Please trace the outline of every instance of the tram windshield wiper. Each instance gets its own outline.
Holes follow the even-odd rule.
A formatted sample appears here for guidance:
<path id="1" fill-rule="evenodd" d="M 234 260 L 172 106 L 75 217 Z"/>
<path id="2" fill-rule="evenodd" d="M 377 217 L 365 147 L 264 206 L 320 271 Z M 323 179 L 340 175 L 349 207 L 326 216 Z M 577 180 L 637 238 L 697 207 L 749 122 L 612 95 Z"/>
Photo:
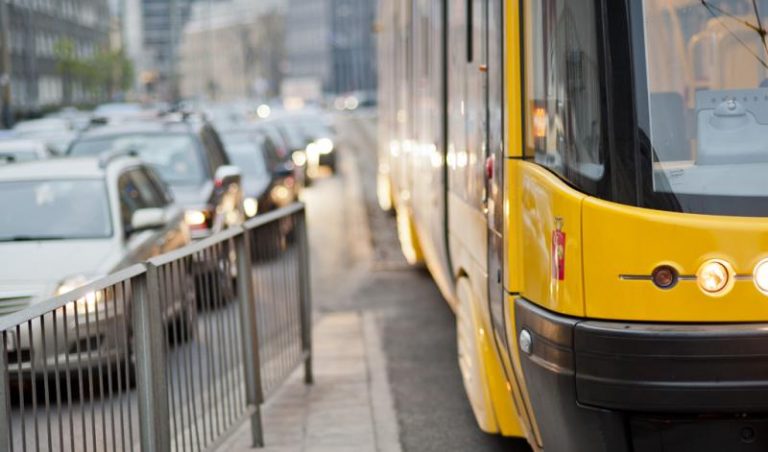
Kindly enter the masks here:
<path id="1" fill-rule="evenodd" d="M 768 44 L 766 36 L 768 33 L 762 24 L 757 4 L 757 0 L 752 0 L 754 14 L 757 21 L 757 25 L 751 23 L 736 16 L 714 4 L 704 0 L 699 1 L 715 19 L 759 62 L 764 68 L 768 69 L 768 63 L 762 58 L 737 35 L 731 30 L 721 18 L 721 15 L 729 18 L 751 30 L 755 31 L 761 39 L 763 47 L 768 55 Z"/>

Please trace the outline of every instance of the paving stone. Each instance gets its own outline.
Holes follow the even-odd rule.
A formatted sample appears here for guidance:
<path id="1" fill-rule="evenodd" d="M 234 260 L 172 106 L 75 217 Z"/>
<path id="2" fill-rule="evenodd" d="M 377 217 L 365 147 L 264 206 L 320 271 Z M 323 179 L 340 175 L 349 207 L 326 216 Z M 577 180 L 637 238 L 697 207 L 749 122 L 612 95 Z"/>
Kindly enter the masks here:
<path id="1" fill-rule="evenodd" d="M 316 379 L 315 384 L 307 386 L 303 384 L 303 371 L 297 370 L 271 398 L 262 410 L 262 422 L 265 434 L 266 447 L 263 452 L 365 452 L 377 450 L 376 435 L 372 406 L 371 381 L 361 317 L 356 311 L 330 314 L 320 319 L 315 329 L 314 370 Z M 241 451 L 250 450 L 250 430 L 246 424 L 218 450 L 223 451 Z"/>

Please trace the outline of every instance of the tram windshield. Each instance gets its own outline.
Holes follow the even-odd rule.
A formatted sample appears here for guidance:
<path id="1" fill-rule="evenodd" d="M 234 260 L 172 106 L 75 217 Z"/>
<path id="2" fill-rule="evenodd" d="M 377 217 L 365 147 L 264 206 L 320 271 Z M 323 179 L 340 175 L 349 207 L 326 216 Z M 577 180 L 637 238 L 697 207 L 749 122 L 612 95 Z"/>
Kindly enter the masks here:
<path id="1" fill-rule="evenodd" d="M 648 101 L 646 133 L 653 151 L 653 192 L 676 197 L 683 211 L 700 211 L 704 213 L 751 214 L 743 209 L 738 213 L 731 212 L 727 206 L 735 201 L 743 204 L 751 199 L 768 197 L 768 31 L 768 0 L 643 0 L 643 48 L 636 52 L 637 57 L 644 56 Z M 722 208 L 700 208 L 703 202 L 723 204 Z"/>

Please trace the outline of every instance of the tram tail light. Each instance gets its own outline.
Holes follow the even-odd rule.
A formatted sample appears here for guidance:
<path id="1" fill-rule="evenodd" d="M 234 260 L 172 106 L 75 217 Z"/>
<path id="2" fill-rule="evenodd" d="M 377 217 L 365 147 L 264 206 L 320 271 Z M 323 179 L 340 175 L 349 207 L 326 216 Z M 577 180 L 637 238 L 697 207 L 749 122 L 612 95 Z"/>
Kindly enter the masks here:
<path id="1" fill-rule="evenodd" d="M 534 138 L 545 138 L 547 134 L 548 123 L 548 119 L 546 109 L 541 107 L 534 108 L 533 117 L 533 132 Z"/>

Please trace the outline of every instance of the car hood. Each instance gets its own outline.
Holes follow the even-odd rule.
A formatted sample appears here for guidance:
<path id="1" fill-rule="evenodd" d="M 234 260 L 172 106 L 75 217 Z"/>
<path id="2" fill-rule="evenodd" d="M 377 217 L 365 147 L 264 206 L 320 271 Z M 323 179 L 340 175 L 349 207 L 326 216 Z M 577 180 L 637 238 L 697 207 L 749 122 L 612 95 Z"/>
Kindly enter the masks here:
<path id="1" fill-rule="evenodd" d="M 200 186 L 187 186 L 179 185 L 170 187 L 172 193 L 177 204 L 183 208 L 197 208 L 206 205 L 210 199 L 213 187 L 212 183 L 208 182 Z"/>
<path id="2" fill-rule="evenodd" d="M 90 277 L 101 276 L 108 273 L 119 264 L 120 251 L 116 249 L 120 245 L 111 240 L 76 240 L 0 243 L 0 262 L 4 263 L 0 268 L 0 285 L 22 283 L 47 284 L 57 284 L 66 278 L 79 275 Z"/>

